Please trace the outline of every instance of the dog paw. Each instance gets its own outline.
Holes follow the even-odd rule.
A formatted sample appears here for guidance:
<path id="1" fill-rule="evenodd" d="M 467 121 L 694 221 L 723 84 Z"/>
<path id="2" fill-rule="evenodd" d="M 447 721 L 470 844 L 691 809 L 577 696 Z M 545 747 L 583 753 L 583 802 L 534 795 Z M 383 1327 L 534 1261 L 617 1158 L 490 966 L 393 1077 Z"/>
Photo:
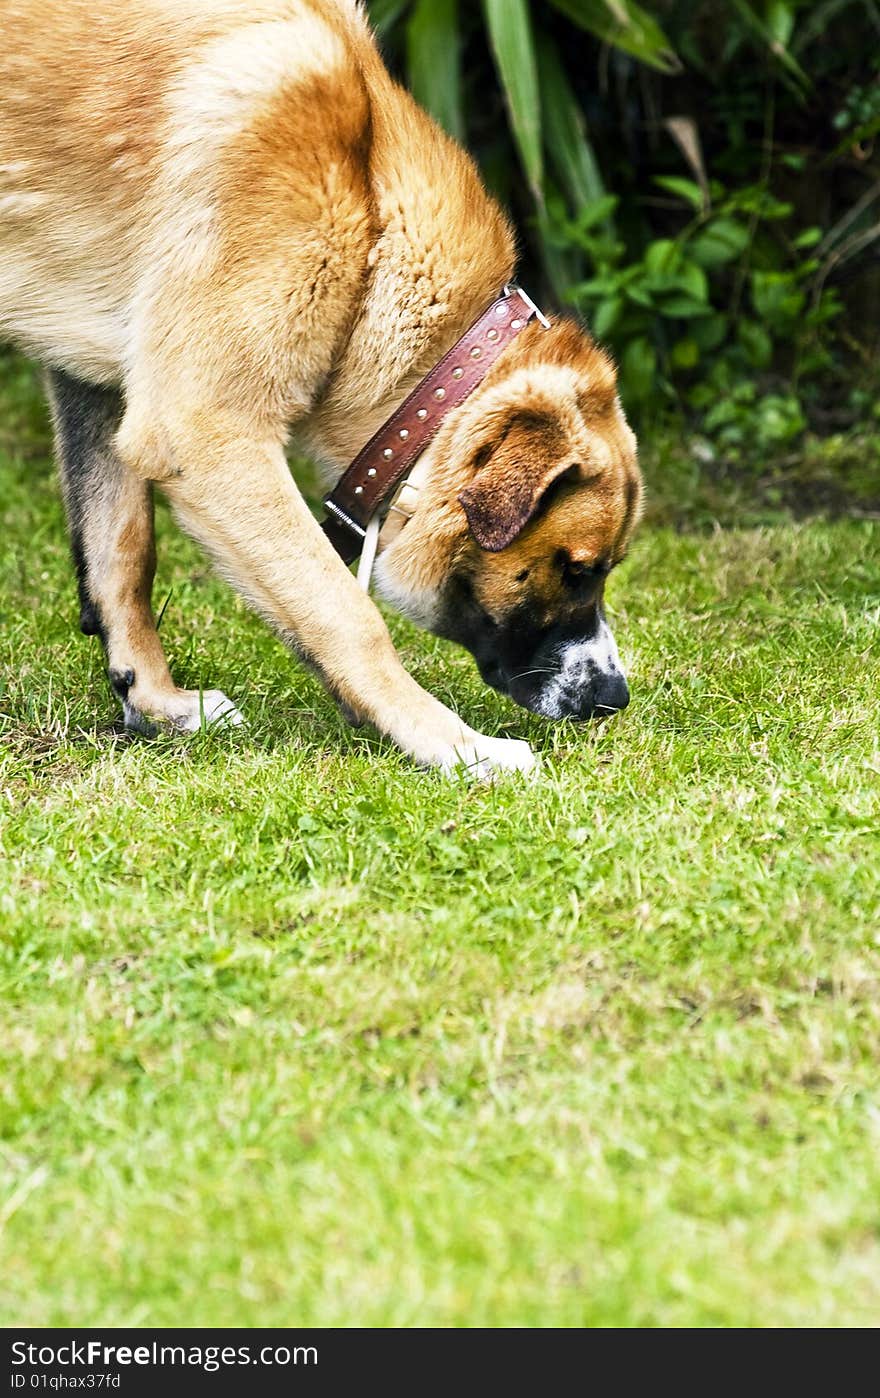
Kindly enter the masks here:
<path id="1" fill-rule="evenodd" d="M 480 780 L 495 780 L 503 772 L 519 772 L 532 776 L 537 775 L 541 763 L 527 742 L 521 740 L 494 738 L 478 734 L 472 734 L 449 750 L 439 761 L 439 768 L 447 774 L 462 770 L 470 777 Z"/>
<path id="2" fill-rule="evenodd" d="M 244 721 L 241 713 L 236 707 L 221 691 L 212 690 L 195 694 L 195 712 L 187 716 L 181 726 L 186 731 L 197 731 L 201 726 L 202 712 L 207 725 L 221 724 L 231 726 L 240 726 Z"/>
<path id="3" fill-rule="evenodd" d="M 219 690 L 199 691 L 180 690 L 171 695 L 164 696 L 157 702 L 139 706 L 127 699 L 123 704 L 126 729 L 147 736 L 154 736 L 158 727 L 167 727 L 184 733 L 195 733 L 201 729 L 202 724 L 238 726 L 243 723 L 243 716 L 229 699 Z"/>

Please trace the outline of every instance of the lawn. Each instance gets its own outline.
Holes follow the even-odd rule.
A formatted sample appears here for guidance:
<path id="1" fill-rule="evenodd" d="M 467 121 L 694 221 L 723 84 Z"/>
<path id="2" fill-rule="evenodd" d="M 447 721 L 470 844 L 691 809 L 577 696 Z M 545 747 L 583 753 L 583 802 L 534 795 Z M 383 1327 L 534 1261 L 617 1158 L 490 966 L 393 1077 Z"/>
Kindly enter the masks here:
<path id="1" fill-rule="evenodd" d="M 185 738 L 131 739 L 121 733 L 95 641 L 81 637 L 48 438 L 29 373 L 12 360 L 0 385 L 0 936 L 0 1322 L 66 1325 L 874 1325 L 880 1305 L 880 521 L 858 519 L 696 532 L 646 526 L 609 594 L 634 696 L 629 710 L 605 725 L 543 724 L 484 689 L 467 655 L 395 621 L 393 630 L 411 672 L 479 729 L 529 738 L 544 756 L 542 777 L 480 786 L 415 771 L 383 740 L 347 729 L 318 685 L 225 587 L 161 512 L 157 599 L 173 670 L 184 684 L 222 687 L 245 711 L 246 728 Z"/>

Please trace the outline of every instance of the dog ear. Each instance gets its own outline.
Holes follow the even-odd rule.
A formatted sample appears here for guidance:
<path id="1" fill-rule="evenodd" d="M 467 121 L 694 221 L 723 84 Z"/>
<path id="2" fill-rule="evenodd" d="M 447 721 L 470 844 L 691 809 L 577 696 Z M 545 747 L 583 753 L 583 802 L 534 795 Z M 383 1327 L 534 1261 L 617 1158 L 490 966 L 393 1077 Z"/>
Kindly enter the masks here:
<path id="1" fill-rule="evenodd" d="M 499 439 L 481 446 L 473 459 L 474 481 L 457 497 L 466 514 L 471 533 L 480 547 L 489 552 L 498 552 L 511 543 L 534 516 L 551 485 L 564 475 L 579 470 L 566 451 L 566 437 L 560 425 L 550 418 L 529 414 L 518 414 L 509 420 Z"/>

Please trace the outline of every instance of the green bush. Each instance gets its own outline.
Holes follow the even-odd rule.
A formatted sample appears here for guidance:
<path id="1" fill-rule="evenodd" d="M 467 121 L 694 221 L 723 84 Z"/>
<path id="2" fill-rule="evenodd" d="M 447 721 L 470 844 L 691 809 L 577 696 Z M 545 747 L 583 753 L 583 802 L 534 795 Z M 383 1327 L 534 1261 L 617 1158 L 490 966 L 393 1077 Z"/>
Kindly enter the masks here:
<path id="1" fill-rule="evenodd" d="M 575 308 L 617 355 L 626 406 L 641 418 L 671 410 L 698 417 L 702 431 L 730 449 L 746 439 L 763 449 L 792 440 L 806 425 L 843 427 L 859 418 L 872 394 L 880 318 L 880 166 L 873 145 L 880 126 L 880 6 L 872 0 L 671 0 L 646 9 L 624 0 L 374 0 L 369 7 L 391 64 L 445 127 L 475 152 L 490 186 L 507 203 L 527 237 L 523 273 L 544 295 Z"/>

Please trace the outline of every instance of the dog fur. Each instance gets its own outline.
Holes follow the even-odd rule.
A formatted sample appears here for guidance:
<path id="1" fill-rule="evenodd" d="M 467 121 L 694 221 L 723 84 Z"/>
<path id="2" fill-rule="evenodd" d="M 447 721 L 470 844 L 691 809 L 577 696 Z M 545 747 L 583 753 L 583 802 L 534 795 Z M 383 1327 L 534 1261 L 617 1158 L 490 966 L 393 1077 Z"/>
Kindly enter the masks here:
<path id="1" fill-rule="evenodd" d="M 237 712 L 223 694 L 182 691 L 172 681 L 152 616 L 154 483 L 235 586 L 320 673 L 347 713 L 373 724 L 422 765 L 527 769 L 534 760 L 526 743 L 480 736 L 414 682 L 400 664 L 383 621 L 326 541 L 292 481 L 284 453 L 291 434 L 335 479 L 367 440 L 513 275 L 514 235 L 468 158 L 389 77 L 356 0 L 120 0 L 103 8 L 82 0 L 0 0 L 0 332 L 47 365 L 62 480 L 79 580 L 83 631 L 101 634 L 113 685 L 134 728 L 162 721 L 184 728 Z M 538 712 L 581 716 L 625 703 L 625 684 L 602 611 L 603 578 L 622 555 L 638 514 L 640 489 L 633 438 L 618 403 L 612 362 L 575 324 L 559 318 L 549 331 L 532 322 L 466 402 L 449 417 L 417 466 L 422 485 L 410 523 L 390 515 L 382 534 L 377 578 L 382 595 L 421 623 L 470 647 L 486 679 Z"/>

